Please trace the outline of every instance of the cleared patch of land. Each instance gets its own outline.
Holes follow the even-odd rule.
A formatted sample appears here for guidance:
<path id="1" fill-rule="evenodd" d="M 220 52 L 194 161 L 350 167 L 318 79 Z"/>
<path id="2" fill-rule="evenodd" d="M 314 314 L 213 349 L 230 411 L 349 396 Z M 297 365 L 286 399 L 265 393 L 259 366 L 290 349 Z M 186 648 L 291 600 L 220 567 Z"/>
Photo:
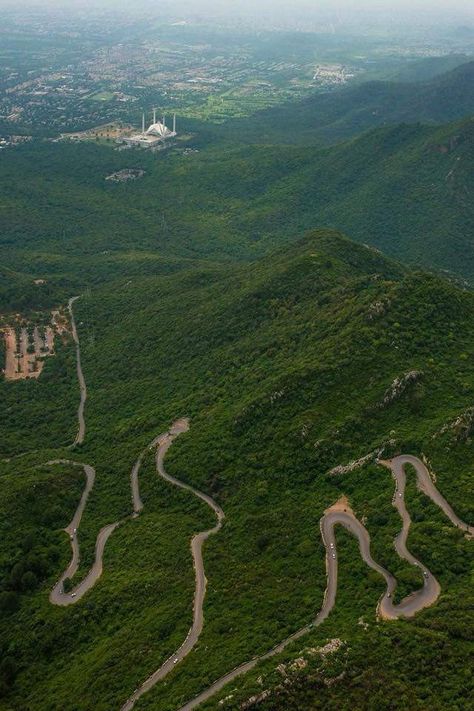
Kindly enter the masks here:
<path id="1" fill-rule="evenodd" d="M 145 175 L 145 171 L 141 169 L 123 169 L 106 177 L 105 180 L 108 181 L 119 183 L 130 181 L 137 180 L 141 178 Z"/>
<path id="2" fill-rule="evenodd" d="M 39 377 L 44 365 L 44 357 L 54 354 L 54 330 L 49 326 L 43 329 L 35 326 L 32 332 L 25 327 L 21 328 L 19 332 L 12 327 L 8 327 L 5 332 L 6 355 L 5 360 L 5 380 L 18 380 Z"/>
<path id="3" fill-rule="evenodd" d="M 78 141 L 105 140 L 109 139 L 114 140 L 122 136 L 131 135 L 135 130 L 132 126 L 123 124 L 120 122 L 113 122 L 95 127 L 81 132 L 69 133 L 65 133 L 61 134 L 60 139 Z"/>
<path id="4" fill-rule="evenodd" d="M 23 380 L 32 378 L 36 379 L 40 376 L 44 366 L 45 358 L 54 355 L 55 335 L 62 335 L 68 332 L 68 320 L 60 310 L 52 311 L 51 323 L 47 325 L 25 324 L 6 325 L 3 329 L 3 335 L 5 343 L 5 362 L 4 371 L 5 379 L 9 381 Z"/>

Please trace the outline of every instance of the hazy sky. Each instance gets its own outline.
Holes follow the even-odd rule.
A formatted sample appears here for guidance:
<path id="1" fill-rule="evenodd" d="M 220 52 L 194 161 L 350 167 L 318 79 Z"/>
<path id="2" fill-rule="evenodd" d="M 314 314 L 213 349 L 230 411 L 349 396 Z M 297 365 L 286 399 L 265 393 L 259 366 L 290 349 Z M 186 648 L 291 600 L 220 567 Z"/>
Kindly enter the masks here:
<path id="1" fill-rule="evenodd" d="M 30 6 L 59 7 L 64 10 L 82 6 L 98 9 L 102 7 L 131 10 L 145 9 L 159 14 L 161 9 L 183 17 L 188 13 L 198 14 L 202 17 L 210 16 L 235 15 L 252 18 L 284 17 L 288 19 L 294 16 L 300 20 L 306 16 L 310 19 L 324 18 L 333 20 L 364 19 L 367 15 L 373 20 L 390 18 L 399 19 L 413 16 L 419 21 L 429 24 L 441 16 L 452 22 L 474 22 L 474 0 L 172 0 L 86 0 L 0 0 L 0 7 L 14 7 L 21 9 Z"/>
<path id="2" fill-rule="evenodd" d="M 289 12 L 295 9 L 313 14 L 319 10 L 329 11 L 333 12 L 367 10 L 374 12 L 383 11 L 399 12 L 401 10 L 406 10 L 422 12 L 439 11 L 455 13 L 460 12 L 468 14 L 474 14 L 474 0 L 180 0 L 176 0 L 172 3 L 167 0 L 158 3 L 154 0 L 14 0 L 0 0 L 0 5 L 14 5 L 19 8 L 31 5 L 58 6 L 69 7 L 74 5 L 105 6 L 125 6 L 129 8 L 136 6 L 158 7 L 162 4 L 173 6 L 178 13 L 181 8 L 193 8 L 204 12 L 217 10 L 251 12 L 255 13 L 261 10 L 267 12 L 273 8 L 286 8 Z"/>

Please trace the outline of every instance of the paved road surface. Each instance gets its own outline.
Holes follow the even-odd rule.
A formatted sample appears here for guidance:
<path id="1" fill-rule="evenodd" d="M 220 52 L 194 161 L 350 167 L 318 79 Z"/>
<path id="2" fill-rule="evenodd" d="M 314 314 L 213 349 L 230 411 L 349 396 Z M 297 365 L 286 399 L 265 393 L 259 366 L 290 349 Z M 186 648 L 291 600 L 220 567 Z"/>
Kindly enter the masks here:
<path id="1" fill-rule="evenodd" d="M 89 465 L 67 460 L 48 461 L 47 466 L 65 464 L 83 468 L 86 478 L 86 484 L 79 504 L 71 522 L 64 530 L 70 538 L 72 553 L 71 561 L 51 591 L 49 600 L 53 605 L 66 606 L 73 604 L 80 600 L 93 586 L 102 573 L 103 554 L 106 542 L 119 523 L 110 524 L 101 529 L 97 537 L 95 561 L 87 576 L 73 589 L 67 594 L 64 590 L 64 582 L 66 578 L 72 579 L 79 567 L 80 554 L 78 536 L 77 531 L 79 527 L 89 494 L 93 487 L 95 478 L 95 470 Z"/>
<path id="2" fill-rule="evenodd" d="M 76 360 L 77 374 L 80 387 L 80 401 L 78 409 L 78 421 L 79 425 L 77 434 L 74 443 L 74 445 L 82 444 L 84 442 L 86 427 L 84 413 L 87 396 L 87 388 L 81 365 L 81 358 L 80 343 L 73 311 L 73 304 L 81 297 L 77 296 L 70 299 L 68 304 L 71 320 L 72 333 L 76 348 Z"/>
<path id="3" fill-rule="evenodd" d="M 350 509 L 337 504 L 326 511 L 320 522 L 322 538 L 326 548 L 327 586 L 322 607 L 314 622 L 299 630 L 262 656 L 254 658 L 234 669 L 219 679 L 200 694 L 180 708 L 179 711 L 191 711 L 220 691 L 226 685 L 252 669 L 260 662 L 280 653 L 290 644 L 306 634 L 326 619 L 335 603 L 337 590 L 337 551 L 334 530 L 335 526 L 342 525 L 358 539 L 361 555 L 365 562 L 384 577 L 387 587 L 378 605 L 378 612 L 383 618 L 394 619 L 413 616 L 419 611 L 435 602 L 440 592 L 439 584 L 434 577 L 406 548 L 406 542 L 411 521 L 404 502 L 406 475 L 404 470 L 405 464 L 412 464 L 416 470 L 418 487 L 438 505 L 455 526 L 466 532 L 470 536 L 474 535 L 474 528 L 466 524 L 457 517 L 450 506 L 435 487 L 424 464 L 415 457 L 406 455 L 381 463 L 390 468 L 396 481 L 396 489 L 393 502 L 402 517 L 402 532 L 395 538 L 395 547 L 400 556 L 413 564 L 419 565 L 426 574 L 423 587 L 403 600 L 397 605 L 393 605 L 393 593 L 396 587 L 396 579 L 386 570 L 374 561 L 371 555 L 369 534 Z"/>
<path id="4" fill-rule="evenodd" d="M 203 614 L 203 606 L 207 585 L 202 554 L 202 547 L 207 538 L 216 533 L 221 529 L 225 515 L 222 509 L 212 498 L 188 485 L 169 475 L 164 468 L 164 459 L 169 448 L 177 436 L 189 430 L 189 422 L 186 418 L 174 423 L 169 433 L 157 439 L 158 447 L 156 455 L 157 470 L 160 476 L 168 482 L 193 494 L 205 502 L 214 512 L 217 518 L 217 524 L 214 528 L 197 534 L 192 538 L 191 545 L 196 580 L 193 610 L 193 623 L 184 642 L 175 653 L 164 662 L 162 666 L 151 675 L 132 695 L 122 707 L 121 711 L 130 711 L 140 697 L 168 675 L 173 668 L 188 655 L 198 640 L 202 630 L 204 621 Z"/>
<path id="5" fill-rule="evenodd" d="M 145 456 L 148 451 L 157 447 L 161 440 L 166 435 L 159 435 L 141 452 L 132 469 L 131 476 L 131 490 L 132 496 L 133 516 L 136 517 L 143 509 L 143 503 L 141 499 L 139 487 L 139 472 Z"/>
<path id="6" fill-rule="evenodd" d="M 68 592 L 64 592 L 64 582 L 67 578 L 72 579 L 79 567 L 80 554 L 78 534 L 79 527 L 88 498 L 94 484 L 96 473 L 92 466 L 69 460 L 55 460 L 47 463 L 47 465 L 67 464 L 78 467 L 82 467 L 86 476 L 86 485 L 73 518 L 69 525 L 64 530 L 69 535 L 72 551 L 71 561 L 53 588 L 50 594 L 50 602 L 55 605 L 66 606 L 77 603 L 95 584 L 102 574 L 103 570 L 103 557 L 106 543 L 116 528 L 127 520 L 126 518 L 105 526 L 99 531 L 96 541 L 94 563 L 84 579 L 76 586 Z M 154 448 L 162 441 L 166 447 L 164 454 L 170 448 L 173 439 L 184 430 L 179 422 L 172 426 L 176 428 L 173 435 L 161 435 L 155 438 L 150 445 L 141 452 L 131 472 L 131 482 L 133 509 L 132 517 L 138 516 L 143 507 L 140 495 L 138 475 L 144 457 L 147 451 Z"/>

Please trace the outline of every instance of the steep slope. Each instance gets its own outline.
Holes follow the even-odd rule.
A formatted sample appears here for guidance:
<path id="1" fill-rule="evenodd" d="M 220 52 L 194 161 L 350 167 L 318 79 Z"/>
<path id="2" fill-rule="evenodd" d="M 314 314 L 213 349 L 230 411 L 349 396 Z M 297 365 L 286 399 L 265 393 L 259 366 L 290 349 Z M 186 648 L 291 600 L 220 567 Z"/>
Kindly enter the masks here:
<path id="1" fill-rule="evenodd" d="M 206 544 L 204 553 L 208 582 L 204 629 L 198 645 L 164 682 L 142 698 L 136 708 L 175 709 L 235 665 L 265 651 L 310 620 L 321 606 L 325 585 L 324 555 L 318 525 L 323 511 L 344 493 L 373 536 L 373 556 L 396 575 L 403 595 L 422 584 L 421 576 L 398 558 L 391 543 L 401 524 L 391 505 L 394 485 L 387 470 L 371 465 L 335 476 L 328 471 L 384 446 L 386 454 L 402 451 L 429 458 L 438 486 L 462 518 L 473 516 L 468 497 L 473 460 L 468 432 L 453 424 L 471 405 L 473 388 L 474 296 L 436 277 L 412 272 L 333 232 L 318 231 L 274 254 L 246 266 L 208 267 L 172 275 L 147 275 L 128 286 L 126 277 L 97 287 L 76 303 L 83 367 L 88 387 L 86 440 L 73 457 L 96 467 L 97 479 L 81 525 L 81 577 L 91 564 L 97 532 L 106 524 L 130 515 L 129 473 L 140 452 L 179 415 L 191 416 L 191 431 L 177 440 L 166 461 L 169 472 L 213 496 L 227 514 L 223 530 Z M 206 507 L 156 478 L 151 454 L 146 454 L 140 474 L 144 512 L 138 519 L 128 518 L 107 543 L 103 577 L 85 598 L 71 608 L 53 608 L 47 598 L 64 561 L 48 567 L 36 586 L 28 587 L 7 562 L 21 563 L 22 535 L 39 533 L 17 510 L 17 538 L 1 537 L 4 591 L 10 594 L 0 624 L 3 657 L 15 658 L 15 668 L 4 669 L 5 708 L 72 711 L 81 698 L 81 710 L 120 708 L 136 687 L 165 661 L 184 640 L 192 618 L 193 580 L 189 543 L 192 533 L 215 525 Z M 375 624 L 375 608 L 384 584 L 361 565 L 354 542 L 341 537 L 340 578 L 336 609 L 326 624 L 309 635 L 308 643 L 315 647 L 334 637 L 343 639 L 355 667 L 366 647 L 379 649 L 378 665 L 385 663 L 384 688 L 393 709 L 423 708 L 412 701 L 412 687 L 423 674 L 423 704 L 435 707 L 440 698 L 459 705 L 462 696 L 469 582 L 468 543 L 460 532 L 447 533 L 441 515 L 410 489 L 408 502 L 418 510 L 410 546 L 439 579 L 443 596 L 438 604 L 409 623 Z M 2 487 L 7 493 L 21 476 L 26 491 L 33 464 L 72 456 L 65 450 L 35 454 L 2 467 Z M 336 709 L 343 689 L 357 709 L 361 689 L 335 683 L 324 687 L 325 700 Z M 364 678 L 364 693 L 378 695 L 378 680 Z M 53 421 L 45 446 L 52 448 L 58 423 Z M 245 679 L 229 708 L 248 694 Z M 62 500 L 60 511 L 66 525 L 73 513 Z M 299 645 L 284 654 L 297 657 Z M 367 630 L 356 623 L 363 615 Z M 208 708 L 221 708 L 216 698 Z"/>
<path id="2" fill-rule="evenodd" d="M 242 228 L 263 233 L 273 231 L 279 223 L 305 229 L 315 222 L 349 231 L 356 240 L 371 244 L 400 259 L 428 267 L 449 270 L 471 281 L 474 275 L 474 202 L 474 175 L 471 168 L 474 158 L 474 120 L 438 129 L 406 125 L 373 131 L 352 142 L 335 147 L 325 152 L 307 153 L 291 174 L 276 178 L 276 170 L 267 184 L 265 196 L 251 200 L 251 208 L 239 222 Z"/>
<path id="3" fill-rule="evenodd" d="M 430 81 L 459 67 L 472 61 L 472 57 L 464 54 L 450 54 L 436 57 L 426 57 L 409 61 L 402 69 L 395 70 L 391 76 L 385 77 L 392 81 L 403 82 L 426 82 Z"/>

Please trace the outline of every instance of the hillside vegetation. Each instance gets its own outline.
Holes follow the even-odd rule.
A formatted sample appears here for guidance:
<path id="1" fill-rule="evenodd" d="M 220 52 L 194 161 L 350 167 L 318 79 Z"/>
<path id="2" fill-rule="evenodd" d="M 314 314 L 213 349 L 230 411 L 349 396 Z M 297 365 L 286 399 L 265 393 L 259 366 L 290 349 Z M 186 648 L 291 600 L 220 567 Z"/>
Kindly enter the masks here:
<path id="1" fill-rule="evenodd" d="M 473 250 L 474 66 L 472 62 L 418 84 L 377 82 L 313 97 L 299 106 L 262 111 L 258 121 L 237 121 L 204 130 L 190 142 L 191 152 L 176 148 L 160 154 L 115 151 L 105 145 L 34 142 L 3 153 L 0 168 L 0 324 L 50 321 L 50 310 L 65 305 L 72 295 L 87 389 L 85 441 L 75 447 L 79 390 L 74 339 L 65 335 L 37 381 L 0 382 L 2 433 L 0 444 L 0 711 L 118 711 L 129 696 L 182 644 L 192 623 L 194 589 L 190 536 L 216 524 L 204 502 L 158 477 L 149 444 L 179 417 L 190 417 L 190 431 L 176 439 L 165 460 L 169 473 L 214 497 L 226 514 L 223 527 L 204 547 L 207 588 L 204 629 L 193 651 L 136 704 L 136 711 L 174 711 L 232 668 L 266 651 L 314 619 L 321 607 L 327 582 L 319 519 L 343 495 L 371 536 L 373 557 L 397 578 L 396 601 L 424 585 L 422 572 L 399 558 L 392 544 L 401 527 L 390 472 L 374 458 L 402 453 L 424 458 L 440 491 L 463 521 L 473 522 L 474 340 Z M 202 710 L 235 711 L 262 694 L 261 709 L 329 709 L 333 711 L 463 711 L 471 692 L 469 654 L 472 637 L 472 544 L 416 487 L 410 471 L 405 500 L 413 521 L 407 546 L 438 579 L 442 592 L 437 603 L 410 620 L 378 622 L 375 608 L 384 588 L 383 579 L 361 561 L 355 539 L 337 530 L 339 576 L 336 605 L 325 623 L 206 702 Z M 97 535 L 108 523 L 121 522 L 106 543 L 102 576 L 84 597 L 68 607 L 52 605 L 48 595 L 70 560 L 70 542 L 63 529 L 70 523 L 86 484 L 80 463 L 93 467 L 97 474 L 79 527 L 80 561 L 68 590 L 83 580 L 94 560 Z M 141 452 L 140 489 L 144 512 L 132 517 L 130 473 Z M 121 168 L 143 168 L 143 179 L 116 185 L 104 178 Z"/>
<path id="2" fill-rule="evenodd" d="M 425 267 L 448 270 L 470 281 L 474 278 L 473 250 L 474 220 L 473 199 L 474 119 L 441 127 L 405 125 L 374 130 L 348 142 L 326 149 L 277 146 L 209 148 L 188 156 L 172 152 L 157 158 L 142 153 L 124 154 L 91 145 L 87 146 L 39 144 L 7 154 L 0 165 L 1 198 L 0 203 L 0 258 L 9 271 L 1 293 L 7 308 L 25 307 L 46 292 L 50 300 L 64 299 L 68 283 L 70 293 L 126 274 L 131 279 L 149 275 L 170 274 L 190 267 L 196 260 L 221 261 L 249 259 L 264 254 L 317 224 L 347 231 L 356 240 L 376 246 L 388 254 Z M 148 171 L 143 179 L 127 186 L 105 183 L 104 176 L 133 162 Z M 32 287 L 34 278 L 47 278 L 48 286 Z M 36 167 L 34 174 L 27 169 L 32 160 Z"/>
<path id="3" fill-rule="evenodd" d="M 439 124 L 461 119 L 474 113 L 474 61 L 470 61 L 424 82 L 414 81 L 372 81 L 310 97 L 297 104 L 288 104 L 266 110 L 244 121 L 230 122 L 222 131 L 223 135 L 249 143 L 311 144 L 319 143 L 330 144 L 348 139 L 372 128 L 401 123 L 414 123 Z"/>
<path id="4" fill-rule="evenodd" d="M 319 230 L 248 265 L 203 265 L 171 274 L 146 273 L 130 281 L 126 275 L 94 286 L 76 305 L 88 391 L 86 443 L 74 451 L 74 459 L 95 465 L 98 477 L 81 525 L 81 575 L 92 561 L 96 534 L 102 526 L 130 514 L 129 472 L 140 451 L 178 416 L 189 415 L 192 429 L 174 444 L 166 462 L 169 472 L 215 496 L 227 515 L 223 530 L 204 547 L 209 586 L 205 606 L 205 627 L 198 645 L 164 682 L 140 700 L 136 709 L 175 709 L 233 666 L 261 653 L 310 620 L 320 608 L 326 581 L 318 521 L 324 510 L 344 493 L 372 535 L 374 556 L 400 579 L 400 595 L 421 585 L 420 576 L 396 556 L 392 543 L 401 523 L 391 504 L 394 483 L 386 470 L 373 464 L 337 477 L 327 472 L 384 445 L 386 454 L 402 452 L 428 456 L 440 489 L 461 517 L 471 521 L 470 473 L 474 463 L 469 430 L 453 424 L 473 404 L 474 296 L 435 276 L 414 272 L 332 231 Z M 0 535 L 3 608 L 0 625 L 3 710 L 74 711 L 80 698 L 82 711 L 117 709 L 144 678 L 157 668 L 183 640 L 190 625 L 193 594 L 192 564 L 188 546 L 191 533 L 210 526 L 212 518 L 206 505 L 158 480 L 149 454 L 141 475 L 144 515 L 121 526 L 107 543 L 103 577 L 83 601 L 69 609 L 51 606 L 47 594 L 63 567 L 67 540 L 58 530 L 69 522 L 75 505 L 67 495 L 58 498 L 52 533 L 42 554 L 50 562 L 34 573 L 24 557 L 29 549 L 23 538 L 38 540 L 46 522 L 15 506 L 14 526 L 17 536 Z M 347 708 L 377 708 L 387 698 L 392 709 L 461 709 L 465 698 L 469 631 L 469 543 L 410 482 L 407 500 L 414 519 L 409 546 L 437 576 L 443 589 L 439 603 L 410 622 L 376 623 L 374 611 L 384 583 L 360 562 L 354 541 L 340 534 L 340 585 L 336 607 L 328 622 L 283 654 L 283 660 L 298 656 L 302 645 L 317 646 L 337 637 L 345 643 L 333 664 L 347 673 L 328 685 L 309 668 L 283 699 L 274 698 L 265 708 Z M 36 465 L 68 453 L 52 450 L 64 426 L 56 419 L 43 439 L 47 451 L 1 465 L 2 488 L 7 494 L 3 520 L 9 528 L 9 502 L 30 492 Z M 273 679 L 278 658 L 235 685 L 226 708 L 235 708 L 257 688 L 257 674 Z M 395 380 L 415 370 L 419 376 L 395 398 L 385 400 Z M 46 468 L 44 498 L 47 505 L 55 494 L 51 469 Z M 76 497 L 80 473 L 63 466 L 58 474 L 72 479 Z M 58 364 L 53 358 L 45 367 L 53 379 Z M 383 698 L 380 691 L 380 668 L 385 672 Z M 20 405 L 27 428 L 29 410 Z M 207 708 L 219 709 L 217 697 Z"/>

